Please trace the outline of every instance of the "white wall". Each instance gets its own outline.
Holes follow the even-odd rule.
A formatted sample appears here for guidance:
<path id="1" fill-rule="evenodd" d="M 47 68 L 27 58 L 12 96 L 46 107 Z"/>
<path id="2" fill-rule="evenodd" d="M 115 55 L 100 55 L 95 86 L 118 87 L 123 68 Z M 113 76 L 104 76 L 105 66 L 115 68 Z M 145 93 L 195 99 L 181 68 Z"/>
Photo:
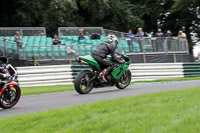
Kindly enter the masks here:
<path id="1" fill-rule="evenodd" d="M 43 66 L 23 67 L 17 67 L 18 76 L 18 80 L 21 87 L 30 86 L 40 86 L 57 85 L 72 84 L 73 79 L 71 65 L 53 65 L 51 66 Z M 147 64 L 142 63 L 140 64 L 131 64 L 129 68 L 131 70 L 132 76 L 132 81 L 136 81 L 153 80 L 158 79 L 175 78 L 184 77 L 182 63 L 145 63 Z"/>

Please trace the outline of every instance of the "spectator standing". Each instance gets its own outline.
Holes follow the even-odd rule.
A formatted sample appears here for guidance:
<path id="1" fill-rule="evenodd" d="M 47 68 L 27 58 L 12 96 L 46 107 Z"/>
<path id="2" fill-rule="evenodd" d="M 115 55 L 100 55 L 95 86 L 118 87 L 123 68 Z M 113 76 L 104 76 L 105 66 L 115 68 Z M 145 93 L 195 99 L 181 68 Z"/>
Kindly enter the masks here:
<path id="1" fill-rule="evenodd" d="M 113 37 L 111 38 L 117 38 L 113 31 L 110 31 L 110 32 L 107 37 L 109 38 Z"/>
<path id="2" fill-rule="evenodd" d="M 143 40 L 144 33 L 142 28 L 138 28 L 138 33 L 137 31 L 136 37 L 138 37 L 137 40 L 139 44 L 141 52 L 143 51 L 143 44 L 144 38 Z"/>
<path id="3" fill-rule="evenodd" d="M 164 35 L 167 37 L 169 37 L 173 36 L 173 35 L 170 30 L 167 30 L 166 34 Z"/>
<path id="4" fill-rule="evenodd" d="M 66 50 L 68 55 L 69 60 L 69 64 L 71 64 L 71 60 L 72 56 L 75 56 L 76 54 L 77 53 L 73 50 L 73 46 L 71 44 L 69 47 L 68 46 Z"/>
<path id="5" fill-rule="evenodd" d="M 132 32 L 132 30 L 129 30 L 127 36 L 127 40 L 130 52 L 133 52 L 133 39 L 135 36 Z"/>
<path id="6" fill-rule="evenodd" d="M 168 51 L 169 51 L 173 50 L 170 48 L 172 48 L 171 45 L 172 38 L 172 34 L 170 30 L 167 30 L 166 34 L 165 34 L 167 45 Z"/>
<path id="7" fill-rule="evenodd" d="M 67 54 L 74 54 L 75 56 L 76 52 L 73 50 L 73 46 L 71 44 L 68 48 L 67 46 Z"/>
<path id="8" fill-rule="evenodd" d="M 16 35 L 14 36 L 14 40 L 17 44 L 17 49 L 22 49 L 23 41 L 22 40 L 22 36 L 21 36 L 19 31 L 16 31 Z"/>
<path id="9" fill-rule="evenodd" d="M 164 33 L 163 33 L 161 28 L 158 28 L 158 30 L 155 35 L 157 37 L 164 37 Z"/>
<path id="10" fill-rule="evenodd" d="M 158 30 L 155 35 L 156 38 L 157 36 L 156 41 L 156 46 L 157 52 L 160 52 L 164 50 L 163 48 L 164 40 L 164 34 L 160 28 L 158 28 Z"/>
<path id="11" fill-rule="evenodd" d="M 184 31 L 179 31 L 178 35 L 179 41 L 179 50 L 181 51 L 185 51 L 186 49 L 186 41 L 187 43 L 186 38 L 186 34 L 182 32 Z"/>
<path id="12" fill-rule="evenodd" d="M 85 39 L 83 32 L 81 32 L 79 36 L 78 41 L 82 40 L 86 40 Z"/>

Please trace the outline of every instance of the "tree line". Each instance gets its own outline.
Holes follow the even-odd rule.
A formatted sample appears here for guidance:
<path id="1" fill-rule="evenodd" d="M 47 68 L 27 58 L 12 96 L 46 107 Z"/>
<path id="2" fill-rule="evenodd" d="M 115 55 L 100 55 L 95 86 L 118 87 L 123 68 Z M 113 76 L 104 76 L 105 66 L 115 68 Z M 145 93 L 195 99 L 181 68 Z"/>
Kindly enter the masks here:
<path id="1" fill-rule="evenodd" d="M 159 27 L 164 31 L 170 29 L 175 36 L 179 30 L 183 30 L 187 34 L 187 38 L 191 47 L 193 44 L 191 40 L 191 33 L 195 33 L 198 38 L 200 37 L 200 0 L 133 0 L 36 0 L 32 1 L 22 0 L 0 0 L 0 27 L 46 27 L 47 31 L 47 34 L 52 36 L 57 33 L 57 27 L 90 27 L 101 26 L 105 28 L 110 29 L 126 32 L 130 29 L 134 32 L 136 32 L 138 27 L 142 27 L 145 32 L 155 32 Z"/>

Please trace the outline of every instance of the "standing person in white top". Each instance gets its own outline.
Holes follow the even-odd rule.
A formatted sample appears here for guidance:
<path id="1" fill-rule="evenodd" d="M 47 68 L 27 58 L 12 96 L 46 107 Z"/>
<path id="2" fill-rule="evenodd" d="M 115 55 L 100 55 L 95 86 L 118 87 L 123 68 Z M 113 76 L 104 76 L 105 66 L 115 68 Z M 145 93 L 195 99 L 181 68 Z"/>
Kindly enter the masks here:
<path id="1" fill-rule="evenodd" d="M 180 30 L 178 34 L 179 42 L 179 46 L 178 50 L 181 51 L 185 51 L 187 46 L 186 47 L 187 43 L 186 37 L 187 37 L 185 33 L 184 32 Z"/>
<path id="2" fill-rule="evenodd" d="M 67 54 L 74 54 L 75 56 L 76 52 L 73 50 L 73 46 L 71 44 L 68 48 L 67 46 Z"/>
<path id="3" fill-rule="evenodd" d="M 110 38 L 117 38 L 113 31 L 110 31 L 110 32 L 107 37 Z"/>
<path id="4" fill-rule="evenodd" d="M 71 57 L 76 55 L 76 53 L 73 49 L 73 46 L 71 44 L 68 48 L 67 46 L 66 52 L 67 51 L 69 62 L 70 65 L 72 63 L 71 59 L 73 58 Z"/>
<path id="5" fill-rule="evenodd" d="M 19 31 L 16 31 L 16 35 L 13 37 L 15 37 L 14 41 L 17 43 L 17 47 L 18 49 L 22 49 L 23 41 L 22 40 L 22 36 L 21 36 Z"/>

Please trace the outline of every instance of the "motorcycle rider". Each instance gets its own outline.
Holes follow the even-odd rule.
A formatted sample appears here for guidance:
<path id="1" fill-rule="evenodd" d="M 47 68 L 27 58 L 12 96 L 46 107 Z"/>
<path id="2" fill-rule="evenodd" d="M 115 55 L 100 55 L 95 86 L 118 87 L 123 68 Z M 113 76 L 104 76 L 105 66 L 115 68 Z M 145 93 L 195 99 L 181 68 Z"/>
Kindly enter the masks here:
<path id="1" fill-rule="evenodd" d="M 14 70 L 13 66 L 10 65 L 8 66 L 7 67 L 8 59 L 4 57 L 0 57 L 0 80 L 4 81 L 9 78 L 11 78 L 9 80 L 13 78 L 11 77 L 15 77 L 17 73 L 15 69 Z M 7 69 L 9 73 L 8 75 L 5 71 L 5 69 Z"/>
<path id="2" fill-rule="evenodd" d="M 113 36 L 112 36 L 108 38 L 108 41 L 100 43 L 96 49 L 92 52 L 92 57 L 101 65 L 106 67 L 106 69 L 105 69 L 101 72 L 99 76 L 103 82 L 107 82 L 107 79 L 106 81 L 105 77 L 114 67 L 118 67 L 120 63 L 121 64 L 125 63 L 125 61 L 123 60 L 118 59 L 115 52 L 116 49 L 118 44 L 119 43 L 117 38 Z M 111 61 L 107 59 L 106 60 L 107 55 L 109 55 L 110 53 L 113 61 Z"/>
<path id="3" fill-rule="evenodd" d="M 6 64 L 1 61 L 0 62 L 0 80 L 5 80 L 7 78 L 7 74 L 5 74 L 3 73 L 5 65 L 3 64 Z"/>

